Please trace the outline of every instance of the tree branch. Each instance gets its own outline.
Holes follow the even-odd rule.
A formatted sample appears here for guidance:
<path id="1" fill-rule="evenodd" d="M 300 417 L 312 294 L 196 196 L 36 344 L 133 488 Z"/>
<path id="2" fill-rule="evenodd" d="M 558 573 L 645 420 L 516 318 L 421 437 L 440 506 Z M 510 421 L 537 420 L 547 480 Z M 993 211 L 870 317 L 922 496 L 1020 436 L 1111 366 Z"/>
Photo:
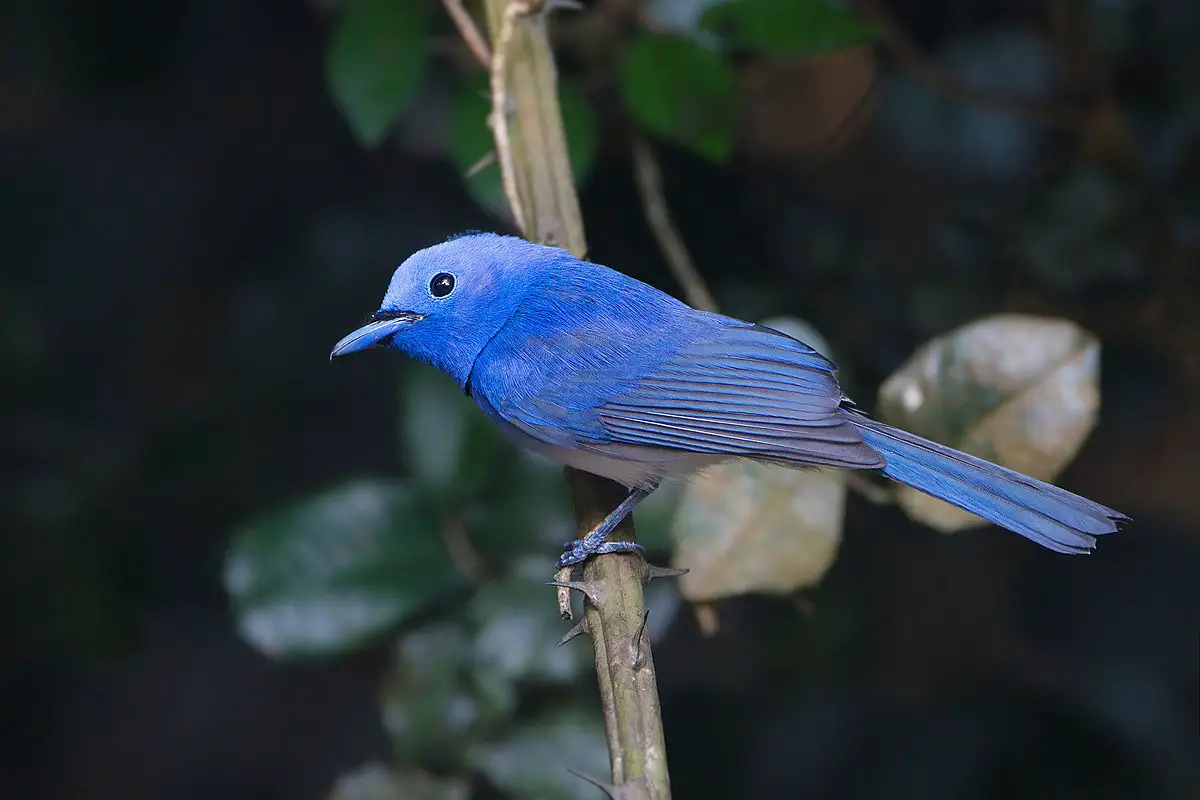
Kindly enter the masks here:
<path id="1" fill-rule="evenodd" d="M 492 61 L 492 55 L 487 43 L 463 5 L 461 0 L 443 0 L 443 4 L 469 50 L 485 69 L 490 68 Z"/>
<path id="2" fill-rule="evenodd" d="M 558 99 L 556 70 L 546 31 L 545 9 L 541 0 L 486 0 L 488 28 L 493 42 L 490 72 L 492 107 L 490 119 L 505 192 L 519 230 L 528 239 L 563 247 L 578 257 L 585 257 L 588 248 L 570 166 Z M 592 637 L 612 769 L 612 782 L 625 796 L 667 800 L 670 790 L 655 673 L 645 626 L 643 583 L 661 572 L 650 569 L 641 557 L 628 554 L 609 554 L 590 559 L 584 566 L 581 586 L 585 591 L 585 624 L 578 629 Z M 596 476 L 567 469 L 580 533 L 588 531 L 624 498 L 625 488 Z M 630 517 L 610 537 L 632 541 L 635 533 Z"/>
<path id="3" fill-rule="evenodd" d="M 646 219 L 673 274 L 683 289 L 687 302 L 695 308 L 711 311 L 716 311 L 716 302 L 692 260 L 681 235 L 673 222 L 665 199 L 660 168 L 648 143 L 641 134 L 635 134 L 632 148 L 635 176 Z"/>

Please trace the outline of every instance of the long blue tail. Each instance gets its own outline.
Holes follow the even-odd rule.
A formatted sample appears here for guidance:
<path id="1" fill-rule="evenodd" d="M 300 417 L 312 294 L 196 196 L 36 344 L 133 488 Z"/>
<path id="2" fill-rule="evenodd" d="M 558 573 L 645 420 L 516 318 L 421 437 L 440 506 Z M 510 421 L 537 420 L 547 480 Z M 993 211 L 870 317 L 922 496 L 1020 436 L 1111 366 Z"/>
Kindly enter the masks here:
<path id="1" fill-rule="evenodd" d="M 1074 554 L 1090 552 L 1095 546 L 1095 536 L 1116 532 L 1120 523 L 1130 520 L 1125 515 L 1060 488 L 925 439 L 848 410 L 845 416 L 860 432 L 865 442 L 884 456 L 888 464 L 881 471 L 886 477 L 938 498 L 1024 536 L 1054 551 Z"/>

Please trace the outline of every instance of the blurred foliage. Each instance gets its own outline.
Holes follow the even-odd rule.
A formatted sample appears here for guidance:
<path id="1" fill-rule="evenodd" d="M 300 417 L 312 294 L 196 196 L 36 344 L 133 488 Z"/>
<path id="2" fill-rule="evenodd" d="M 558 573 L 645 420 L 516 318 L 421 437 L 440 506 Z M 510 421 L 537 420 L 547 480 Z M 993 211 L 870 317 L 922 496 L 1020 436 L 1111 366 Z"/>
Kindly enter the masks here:
<path id="1" fill-rule="evenodd" d="M 467 800 L 471 796 L 469 783 L 460 778 L 440 778 L 418 771 L 400 772 L 381 764 L 376 763 L 366 765 L 338 780 L 329 795 L 329 800 Z"/>
<path id="2" fill-rule="evenodd" d="M 332 94 L 358 139 L 366 146 L 374 146 L 383 140 L 392 124 L 417 94 L 422 82 L 427 42 L 426 21 L 420 3 L 389 0 L 351 0 L 340 14 L 330 39 L 326 63 L 327 80 Z"/>
<path id="3" fill-rule="evenodd" d="M 400 452 L 412 467 L 404 479 L 357 481 L 260 517 L 236 532 L 225 562 L 225 580 L 244 639 L 271 658 L 328 657 L 364 647 L 402 628 L 381 696 L 382 721 L 393 740 L 400 774 L 373 769 L 336 787 L 337 796 L 388 796 L 387 791 L 427 791 L 430 797 L 455 796 L 474 771 L 521 796 L 574 797 L 587 788 L 565 768 L 593 770 L 597 756 L 606 759 L 603 728 L 594 699 L 578 693 L 578 680 L 590 669 L 591 653 L 585 648 L 556 646 L 562 632 L 548 579 L 547 553 L 573 533 L 560 467 L 513 448 L 451 380 L 430 370 L 413 366 L 402 383 Z M 555 714 L 543 721 L 531 720 L 523 708 L 536 697 L 540 707 L 553 695 Z M 426 783 L 421 769 L 430 765 L 457 777 Z M 566 758 L 549 767 L 544 756 L 553 743 Z M 661 625 L 672 613 L 659 613 Z"/>
<path id="4" fill-rule="evenodd" d="M 459 578 L 436 530 L 436 513 L 412 487 L 362 480 L 328 492 L 253 521 L 235 535 L 225 565 L 224 584 L 234 603 L 242 635 L 263 652 L 274 657 L 332 655 L 356 647 L 398 624 L 456 586 Z"/>
<path id="5" fill-rule="evenodd" d="M 394 640 L 393 656 L 381 695 L 381 715 L 394 746 L 395 765 L 368 765 L 333 788 L 336 798 L 463 797 L 477 777 L 512 796 L 578 797 L 592 791 L 565 769 L 603 775 L 607 753 L 594 699 L 580 694 L 591 660 L 585 647 L 555 647 L 562 630 L 545 582 L 558 546 L 574 533 L 560 470 L 536 456 L 516 451 L 445 376 L 410 366 L 402 382 L 398 459 L 408 466 L 401 477 L 358 479 L 258 517 L 237 530 L 225 564 L 225 584 L 245 640 L 272 658 L 330 657 Z M 899 302 L 851 233 L 820 220 L 820 234 L 783 249 L 822 293 L 845 290 L 889 325 L 902 313 L 919 330 L 942 328 L 948 318 L 977 317 L 995 305 L 994 273 L 1002 259 L 1013 259 L 1039 285 L 1061 292 L 1143 276 L 1149 216 L 1167 206 L 1179 231 L 1198 230 L 1195 186 L 1170 181 L 1196 159 L 1189 130 L 1153 191 L 1141 175 L 1099 159 L 1039 180 L 1026 203 L 1001 223 L 981 224 L 967 212 L 945 226 L 930 255 L 942 273 Z M 843 6 L 822 0 L 736 0 L 697 4 L 696 23 L 670 31 L 633 24 L 602 62 L 607 70 L 599 84 L 566 72 L 558 85 L 574 177 L 585 182 L 601 148 L 602 123 L 613 115 L 707 162 L 721 164 L 733 157 L 744 99 L 738 59 L 747 51 L 768 59 L 805 57 L 871 42 L 876 31 Z M 883 382 L 878 397 L 882 417 L 912 430 L 1051 481 L 1069 463 L 1092 429 L 1099 402 L 1097 337 L 1064 319 L 985 317 L 925 345 Z M 655 584 L 651 624 L 663 629 L 682 597 L 693 602 L 752 592 L 787 594 L 819 582 L 838 557 L 847 489 L 845 476 L 730 463 L 686 485 L 664 487 L 637 511 L 638 531 L 652 558 L 669 557 L 693 571 L 678 587 Z M 1010 108 L 962 102 L 906 71 L 889 79 L 877 124 L 895 148 L 927 168 L 944 167 L 970 187 L 1030 179 L 1050 138 L 1045 126 Z M 331 96 L 357 139 L 367 147 L 383 142 L 423 88 L 432 24 L 422 3 L 349 0 L 334 14 L 325 67 Z M 933 59 L 934 66 L 983 89 L 1048 99 L 1064 79 L 1060 56 L 1044 38 L 1022 30 L 1003 30 L 951 40 Z M 480 208 L 504 214 L 498 167 L 492 162 L 486 83 L 475 64 L 452 72 L 447 153 Z M 767 291 L 731 286 L 735 314 L 753 308 L 791 309 L 809 301 L 802 291 L 774 285 Z M 974 523 L 956 510 L 905 490 L 898 500 L 912 518 L 951 531 Z M 1093 3 L 1106 48 L 1129 47 L 1118 3 Z M 814 651 L 796 657 L 820 661 L 854 623 L 823 617 L 813 633 Z M 769 323 L 829 352 L 816 328 L 787 317 Z M 888 341 L 883 362 L 911 343 Z"/>
<path id="6" fill-rule="evenodd" d="M 1050 136 L 1046 124 L 1029 118 L 1016 109 L 995 104 L 969 103 L 940 91 L 909 71 L 892 75 L 882 110 L 898 147 L 922 165 L 949 164 L 959 175 L 1003 184 L 1030 177 L 1041 146 Z M 976 90 L 1026 98 L 1029 103 L 1051 96 L 1061 83 L 1062 63 L 1044 39 L 1024 30 L 1000 29 L 958 39 L 935 57 L 935 67 Z"/>
<path id="7" fill-rule="evenodd" d="M 827 0 L 733 0 L 716 4 L 705 9 L 701 18 L 701 27 L 721 35 L 731 47 L 754 50 L 773 56 L 800 56 L 826 52 L 869 42 L 876 36 L 875 31 L 852 11 Z"/>
<path id="8" fill-rule="evenodd" d="M 658 36 L 642 35 L 629 47 L 622 74 L 622 87 L 632 115 L 651 132 L 689 147 L 698 154 L 717 162 L 723 161 L 730 155 L 735 121 L 736 81 L 732 69 L 724 59 L 695 40 L 679 36 Z"/>

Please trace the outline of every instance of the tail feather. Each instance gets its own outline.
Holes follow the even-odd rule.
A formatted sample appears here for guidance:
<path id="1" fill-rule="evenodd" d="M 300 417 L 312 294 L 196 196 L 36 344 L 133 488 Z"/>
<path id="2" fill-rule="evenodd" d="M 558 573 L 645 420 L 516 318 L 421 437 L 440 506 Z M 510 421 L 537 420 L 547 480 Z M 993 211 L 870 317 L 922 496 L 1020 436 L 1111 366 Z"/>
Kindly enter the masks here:
<path id="1" fill-rule="evenodd" d="M 865 442 L 884 456 L 888 464 L 880 471 L 886 477 L 940 499 L 1026 537 L 1054 551 L 1065 553 L 1087 553 L 1095 547 L 1095 536 L 1112 533 L 1129 518 L 1119 512 L 1057 487 L 876 421 L 852 411 L 846 417 L 860 432 Z"/>

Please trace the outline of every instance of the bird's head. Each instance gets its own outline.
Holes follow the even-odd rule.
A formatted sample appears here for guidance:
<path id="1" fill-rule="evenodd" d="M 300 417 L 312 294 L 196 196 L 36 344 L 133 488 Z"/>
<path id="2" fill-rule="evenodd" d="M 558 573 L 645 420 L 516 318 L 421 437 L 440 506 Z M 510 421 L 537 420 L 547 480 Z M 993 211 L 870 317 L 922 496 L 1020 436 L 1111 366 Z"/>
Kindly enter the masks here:
<path id="1" fill-rule="evenodd" d="M 395 271 L 379 309 L 360 327 L 344 337 L 334 346 L 330 358 L 373 348 L 392 348 L 445 371 L 464 386 L 477 356 L 518 307 L 526 292 L 535 287 L 546 270 L 556 268 L 559 260 L 572 258 L 566 251 L 534 244 L 517 237 L 471 231 L 412 254 Z"/>

